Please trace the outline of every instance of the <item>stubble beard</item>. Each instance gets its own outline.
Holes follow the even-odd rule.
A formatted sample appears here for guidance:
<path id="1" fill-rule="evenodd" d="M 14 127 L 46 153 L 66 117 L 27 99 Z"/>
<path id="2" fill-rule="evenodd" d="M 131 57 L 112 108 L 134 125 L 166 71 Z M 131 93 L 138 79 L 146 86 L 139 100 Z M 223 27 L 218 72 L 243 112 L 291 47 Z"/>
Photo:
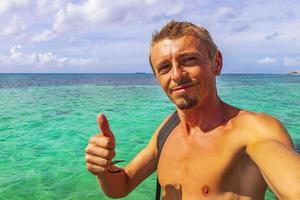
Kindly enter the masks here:
<path id="1" fill-rule="evenodd" d="M 183 95 L 180 97 L 175 98 L 177 99 L 172 99 L 172 101 L 179 109 L 183 110 L 190 109 L 198 104 L 198 100 L 195 98 L 190 97 L 187 95 Z"/>
<path id="2" fill-rule="evenodd" d="M 196 106 L 201 106 L 205 104 L 205 102 L 210 95 L 211 92 L 215 91 L 213 85 L 208 83 L 206 83 L 207 85 L 204 90 L 199 86 L 201 85 L 199 81 L 198 80 L 186 79 L 182 79 L 179 83 L 178 85 L 181 85 L 193 82 L 195 87 L 197 87 L 196 91 L 192 94 L 188 95 L 188 94 L 175 95 L 173 94 L 172 96 L 172 91 L 170 88 L 169 93 L 169 94 L 166 92 L 169 98 L 176 106 L 178 108 L 182 110 L 185 110 L 190 109 Z"/>
<path id="3" fill-rule="evenodd" d="M 197 97 L 190 96 L 187 94 L 183 94 L 179 96 L 173 96 L 173 98 L 171 93 L 169 96 L 169 97 L 172 102 L 180 109 L 183 110 L 191 109 L 192 108 L 198 104 L 198 100 Z M 189 78 L 185 78 L 181 80 L 176 84 L 178 85 L 182 85 L 187 84 L 193 82 L 194 82 L 194 85 L 200 85 L 198 81 L 197 80 L 193 80 Z"/>

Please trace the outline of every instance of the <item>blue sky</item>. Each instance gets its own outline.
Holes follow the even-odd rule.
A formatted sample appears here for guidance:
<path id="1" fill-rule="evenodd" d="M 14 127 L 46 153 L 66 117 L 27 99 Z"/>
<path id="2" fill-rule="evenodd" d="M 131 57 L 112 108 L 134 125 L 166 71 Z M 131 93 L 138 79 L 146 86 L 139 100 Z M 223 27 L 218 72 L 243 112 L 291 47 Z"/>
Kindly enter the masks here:
<path id="1" fill-rule="evenodd" d="M 1 0 L 0 9 L 0 73 L 15 72 L 76 72 L 95 72 L 99 73 L 134 72 L 152 72 L 148 62 L 149 43 L 154 29 L 158 29 L 170 19 L 189 21 L 206 27 L 211 33 L 220 50 L 222 51 L 224 60 L 223 73 L 284 73 L 300 69 L 300 5 L 298 0 L 247 1 L 181 0 L 123 0 L 119 1 L 101 0 Z"/>

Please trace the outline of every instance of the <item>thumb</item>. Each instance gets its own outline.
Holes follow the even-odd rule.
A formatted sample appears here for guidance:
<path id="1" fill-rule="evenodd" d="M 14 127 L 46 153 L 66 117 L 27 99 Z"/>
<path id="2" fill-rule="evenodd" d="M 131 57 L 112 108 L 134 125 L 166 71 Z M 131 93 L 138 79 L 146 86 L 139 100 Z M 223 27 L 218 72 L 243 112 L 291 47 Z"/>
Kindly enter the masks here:
<path id="1" fill-rule="evenodd" d="M 114 139 L 114 136 L 111 130 L 110 129 L 109 123 L 107 119 L 104 114 L 99 114 L 97 118 L 97 121 L 100 129 L 103 135 L 112 139 Z"/>

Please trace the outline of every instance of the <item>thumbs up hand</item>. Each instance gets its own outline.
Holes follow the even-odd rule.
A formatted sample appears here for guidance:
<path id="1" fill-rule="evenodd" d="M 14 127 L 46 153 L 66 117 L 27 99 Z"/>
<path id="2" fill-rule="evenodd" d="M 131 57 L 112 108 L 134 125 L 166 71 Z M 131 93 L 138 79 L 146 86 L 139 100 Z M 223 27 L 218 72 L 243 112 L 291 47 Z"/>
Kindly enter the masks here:
<path id="1" fill-rule="evenodd" d="M 110 144 L 113 150 L 115 147 L 115 138 L 111 130 L 110 131 L 110 127 L 108 121 L 105 116 L 106 115 L 101 114 L 99 116 L 98 114 L 97 120 L 99 127 L 99 128 L 101 131 L 103 136 L 107 137 L 110 141 L 111 142 Z"/>
<path id="2" fill-rule="evenodd" d="M 115 138 L 111 130 L 110 129 L 108 121 L 105 116 L 106 115 L 101 114 L 97 116 L 97 120 L 101 133 L 92 137 L 89 141 L 89 142 L 86 149 L 86 154 L 85 158 L 86 162 L 86 166 L 89 171 L 95 175 L 99 175 L 103 174 L 107 172 L 111 164 L 112 159 L 115 157 Z"/>

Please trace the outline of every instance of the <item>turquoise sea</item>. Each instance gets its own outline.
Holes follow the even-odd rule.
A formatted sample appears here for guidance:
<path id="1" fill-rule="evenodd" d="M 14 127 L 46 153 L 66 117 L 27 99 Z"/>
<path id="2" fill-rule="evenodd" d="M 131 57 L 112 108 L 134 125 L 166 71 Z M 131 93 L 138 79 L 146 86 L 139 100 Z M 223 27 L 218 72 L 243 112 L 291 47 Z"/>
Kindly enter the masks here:
<path id="1" fill-rule="evenodd" d="M 152 74 L 0 74 L 0 200 L 58 200 L 84 200 L 107 199 L 100 190 L 95 177 L 85 169 L 84 152 L 88 139 L 93 135 L 99 132 L 96 120 L 97 113 L 105 113 L 115 134 L 117 142 L 116 150 L 117 154 L 116 159 L 125 159 L 124 165 L 134 157 L 147 143 L 152 134 L 163 119 L 175 109 L 160 88 Z M 290 134 L 299 153 L 300 147 L 300 76 L 292 75 L 251 74 L 224 74 L 217 79 L 219 94 L 223 100 L 238 107 L 271 114 L 283 122 Z M 154 199 L 155 191 L 155 175 L 153 175 L 134 190 L 126 199 Z M 265 199 L 276 199 L 271 193 L 267 191 Z M 266 160 L 269 155 L 266 151 Z"/>

